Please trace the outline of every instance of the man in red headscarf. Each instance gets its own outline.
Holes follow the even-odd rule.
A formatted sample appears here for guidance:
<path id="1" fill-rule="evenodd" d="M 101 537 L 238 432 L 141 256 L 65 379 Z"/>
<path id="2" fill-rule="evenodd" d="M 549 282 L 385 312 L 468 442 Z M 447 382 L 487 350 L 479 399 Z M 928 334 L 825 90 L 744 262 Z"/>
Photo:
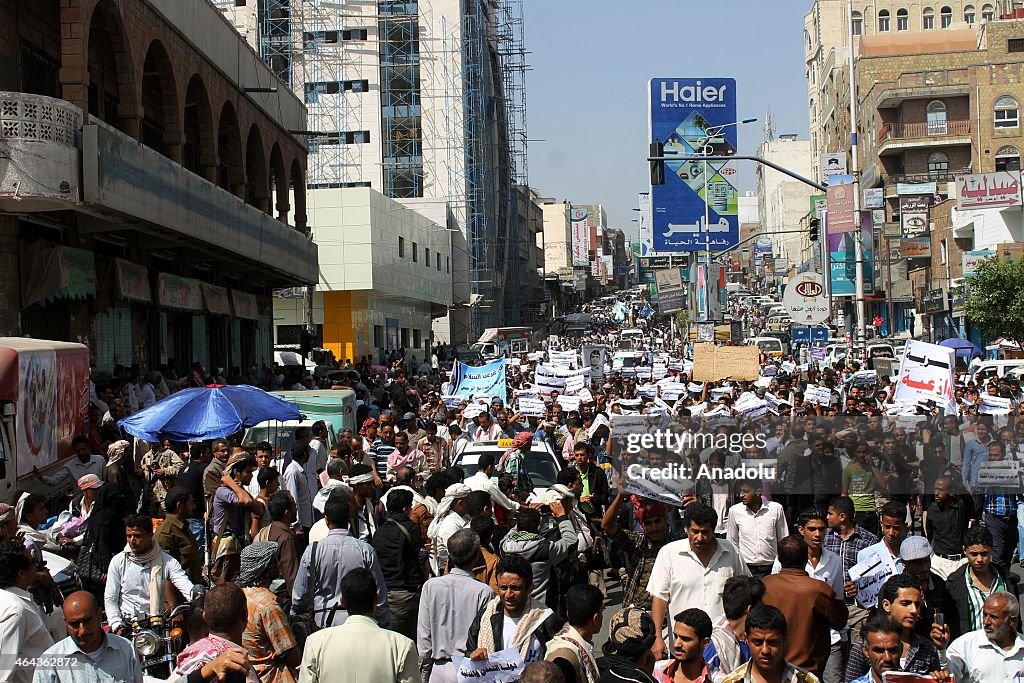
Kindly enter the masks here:
<path id="1" fill-rule="evenodd" d="M 605 534 L 626 557 L 629 567 L 622 571 L 627 574 L 623 596 L 623 605 L 632 605 L 648 611 L 652 608 L 652 597 L 645 589 L 660 548 L 669 542 L 677 540 L 670 530 L 667 522 L 668 508 L 665 504 L 636 496 L 631 497 L 635 517 L 643 532 L 638 533 L 621 528 L 618 523 L 619 511 L 626 496 L 623 481 L 619 485 L 617 494 L 605 513 L 601 525 Z"/>

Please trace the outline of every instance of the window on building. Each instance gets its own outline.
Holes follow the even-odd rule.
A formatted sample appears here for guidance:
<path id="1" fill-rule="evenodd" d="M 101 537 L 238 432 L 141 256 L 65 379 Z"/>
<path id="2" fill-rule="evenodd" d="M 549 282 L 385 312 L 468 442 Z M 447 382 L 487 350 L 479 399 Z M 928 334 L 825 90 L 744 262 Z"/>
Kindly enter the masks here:
<path id="1" fill-rule="evenodd" d="M 854 11 L 852 15 L 852 25 L 853 35 L 858 36 L 862 35 L 863 31 L 863 17 L 862 13 L 858 11 Z"/>
<path id="2" fill-rule="evenodd" d="M 811 37 L 809 32 L 805 30 L 804 32 L 805 46 L 805 50 L 809 52 L 812 48 Z"/>
<path id="3" fill-rule="evenodd" d="M 347 41 L 366 41 L 368 38 L 368 33 L 367 29 L 349 29 L 342 31 L 342 40 Z"/>
<path id="4" fill-rule="evenodd" d="M 355 93 L 368 92 L 369 88 L 368 79 L 358 79 L 356 80 L 347 80 L 343 82 L 343 88 L 345 92 L 351 92 Z"/>
<path id="5" fill-rule="evenodd" d="M 994 126 L 997 128 L 1017 128 L 1019 125 L 1019 114 L 1017 101 L 1012 96 L 1002 96 L 996 100 L 994 107 Z"/>
<path id="6" fill-rule="evenodd" d="M 931 30 L 935 28 L 934 13 L 934 9 L 928 7 L 923 10 L 923 14 L 922 18 L 923 22 L 922 25 L 924 30 Z"/>
<path id="7" fill-rule="evenodd" d="M 964 8 L 964 20 L 967 24 L 972 25 L 975 23 L 976 15 L 975 9 L 973 5 L 966 5 Z"/>
<path id="8" fill-rule="evenodd" d="M 425 258 L 424 257 L 425 266 L 429 269 L 431 265 L 430 250 L 429 248 L 425 248 L 424 254 Z"/>
<path id="9" fill-rule="evenodd" d="M 946 105 L 942 102 L 937 100 L 929 103 L 926 109 L 927 135 L 944 135 L 948 133 Z"/>
<path id="10" fill-rule="evenodd" d="M 994 10 L 992 4 L 985 4 L 982 9 L 982 21 L 992 21 L 994 18 Z"/>
<path id="11" fill-rule="evenodd" d="M 1020 151 L 1014 146 L 1009 145 L 1001 147 L 997 150 L 995 160 L 995 171 L 1019 171 L 1021 167 L 1020 160 Z"/>
<path id="12" fill-rule="evenodd" d="M 345 140 L 345 144 L 364 144 L 370 142 L 370 131 L 350 131 L 344 133 Z"/>
<path id="13" fill-rule="evenodd" d="M 22 42 L 20 52 L 21 88 L 22 92 L 47 96 L 56 98 L 60 96 L 59 74 L 60 64 L 47 53 L 27 43 Z"/>
<path id="14" fill-rule="evenodd" d="M 405 253 L 405 239 L 399 235 L 398 242 L 398 247 L 399 257 L 404 259 Z"/>
<path id="15" fill-rule="evenodd" d="M 947 28 L 952 24 L 953 13 L 951 7 L 946 6 L 941 9 L 940 14 L 940 25 L 943 30 Z"/>
<path id="16" fill-rule="evenodd" d="M 879 11 L 878 16 L 878 28 L 879 32 L 889 32 L 890 28 L 890 15 L 889 11 L 884 9 Z"/>
<path id="17" fill-rule="evenodd" d="M 380 325 L 373 325 L 373 343 L 375 347 L 380 348 L 384 348 L 385 344 L 384 339 L 384 327 Z"/>
<path id="18" fill-rule="evenodd" d="M 400 328 L 400 339 L 402 347 L 408 349 L 409 347 L 409 341 L 410 337 L 409 332 L 409 328 Z"/>
<path id="19" fill-rule="evenodd" d="M 897 31 L 905 31 L 909 30 L 909 12 L 904 8 L 897 10 Z"/>
<path id="20" fill-rule="evenodd" d="M 943 239 L 940 243 L 940 263 L 945 265 L 948 261 L 948 247 L 947 240 Z"/>
<path id="21" fill-rule="evenodd" d="M 417 264 L 418 261 L 418 243 L 414 242 L 412 244 L 412 261 Z"/>
<path id="22" fill-rule="evenodd" d="M 417 329 L 413 329 L 413 348 L 421 348 L 422 338 L 422 334 L 421 330 Z"/>
<path id="23" fill-rule="evenodd" d="M 445 259 L 445 271 L 446 273 L 450 273 L 450 257 L 446 256 Z"/>
<path id="24" fill-rule="evenodd" d="M 1019 53 L 1024 52 L 1024 38 L 1012 38 L 1007 40 L 1007 51 L 1011 53 Z"/>
<path id="25" fill-rule="evenodd" d="M 928 165 L 928 175 L 930 180 L 938 180 L 948 176 L 949 166 L 948 158 L 945 153 L 937 152 L 929 155 L 927 163 Z"/>
<path id="26" fill-rule="evenodd" d="M 436 269 L 439 273 L 441 270 L 441 254 L 437 252 L 436 257 Z"/>

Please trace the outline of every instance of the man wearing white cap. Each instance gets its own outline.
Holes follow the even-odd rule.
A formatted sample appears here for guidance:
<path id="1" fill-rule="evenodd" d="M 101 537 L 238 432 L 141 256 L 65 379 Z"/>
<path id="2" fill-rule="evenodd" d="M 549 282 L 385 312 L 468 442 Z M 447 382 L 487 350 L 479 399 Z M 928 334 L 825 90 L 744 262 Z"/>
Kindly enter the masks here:
<path id="1" fill-rule="evenodd" d="M 952 609 L 952 599 L 946 587 L 944 579 L 931 571 L 933 552 L 932 546 L 924 536 L 909 536 L 902 541 L 899 555 L 904 565 L 903 573 L 918 579 L 925 604 L 914 630 L 920 635 L 931 639 L 940 650 L 950 641 L 950 631 L 948 626 L 936 623 L 936 612 L 943 617 Z"/>
<path id="2" fill-rule="evenodd" d="M 439 576 L 446 573 L 448 561 L 447 541 L 454 533 L 467 526 L 470 520 L 465 516 L 466 499 L 472 491 L 469 487 L 461 483 L 456 483 L 447 487 L 444 496 L 440 502 L 434 519 L 428 529 L 428 536 L 433 544 L 431 552 L 431 567 L 434 574 Z"/>

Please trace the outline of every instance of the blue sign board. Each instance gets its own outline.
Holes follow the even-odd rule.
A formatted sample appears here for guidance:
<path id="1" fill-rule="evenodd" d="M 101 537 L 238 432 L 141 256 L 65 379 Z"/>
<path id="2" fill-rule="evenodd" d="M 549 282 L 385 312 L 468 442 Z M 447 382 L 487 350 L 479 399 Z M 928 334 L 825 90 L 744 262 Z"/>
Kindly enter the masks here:
<path id="1" fill-rule="evenodd" d="M 689 160 L 676 162 L 666 161 L 665 184 L 651 187 L 653 248 L 658 252 L 722 251 L 738 243 L 739 236 L 737 176 L 734 162 Z M 737 147 L 736 80 L 729 78 L 654 78 L 649 83 L 650 127 L 651 141 L 664 143 L 665 157 L 694 155 L 727 156 L 735 154 Z"/>
<path id="2" fill-rule="evenodd" d="M 810 333 L 811 343 L 816 345 L 819 344 L 826 344 L 829 338 L 829 331 L 827 328 L 815 327 L 810 329 Z"/>
<path id="3" fill-rule="evenodd" d="M 810 328 L 806 327 L 796 327 L 791 329 L 791 340 L 796 343 L 809 343 L 810 339 Z"/>

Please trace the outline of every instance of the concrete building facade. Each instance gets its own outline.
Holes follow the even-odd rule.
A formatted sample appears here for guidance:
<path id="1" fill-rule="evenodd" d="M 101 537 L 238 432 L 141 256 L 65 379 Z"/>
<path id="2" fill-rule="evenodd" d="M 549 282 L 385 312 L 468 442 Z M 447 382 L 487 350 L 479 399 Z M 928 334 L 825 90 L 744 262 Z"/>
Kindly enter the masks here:
<path id="1" fill-rule="evenodd" d="M 808 212 L 809 198 L 813 192 L 813 188 L 759 163 L 756 168 L 758 187 L 758 211 L 761 233 L 771 238 L 775 249 L 775 255 L 788 258 L 792 267 L 798 267 L 807 241 L 806 235 L 789 233 L 788 231 L 798 230 L 800 221 Z M 813 172 L 810 160 L 810 141 L 798 140 L 796 135 L 782 135 L 777 138 L 764 140 L 758 150 L 758 156 L 805 177 L 811 176 Z"/>
<path id="2" fill-rule="evenodd" d="M 309 106 L 310 190 L 317 193 L 355 187 L 370 189 L 413 207 L 444 202 L 443 224 L 450 229 L 454 305 L 437 313 L 433 334 L 436 341 L 473 342 L 484 327 L 522 323 L 535 314 L 538 296 L 543 293 L 536 271 L 529 264 L 538 224 L 530 221 L 529 193 L 517 189 L 526 185 L 524 61 L 521 0 L 427 0 L 320 3 L 274 0 L 216 0 L 241 28 L 254 10 L 259 18 L 254 40 L 263 57 Z M 345 230 L 345 225 L 318 225 L 317 232 Z M 323 340 L 330 344 L 348 344 L 353 340 Z M 329 290 L 338 283 L 322 283 Z"/>
<path id="3" fill-rule="evenodd" d="M 208 368 L 239 369 L 272 362 L 272 289 L 315 282 L 318 250 L 308 237 L 305 200 L 306 146 L 294 132 L 306 128 L 306 107 L 284 87 L 212 5 L 171 0 L 63 0 L 60 4 L 0 0 L 0 241 L 0 267 L 7 275 L 0 290 L 0 334 L 88 343 L 100 370 L 136 363 L 153 368 L 172 361 L 180 373 L 196 360 Z"/>

